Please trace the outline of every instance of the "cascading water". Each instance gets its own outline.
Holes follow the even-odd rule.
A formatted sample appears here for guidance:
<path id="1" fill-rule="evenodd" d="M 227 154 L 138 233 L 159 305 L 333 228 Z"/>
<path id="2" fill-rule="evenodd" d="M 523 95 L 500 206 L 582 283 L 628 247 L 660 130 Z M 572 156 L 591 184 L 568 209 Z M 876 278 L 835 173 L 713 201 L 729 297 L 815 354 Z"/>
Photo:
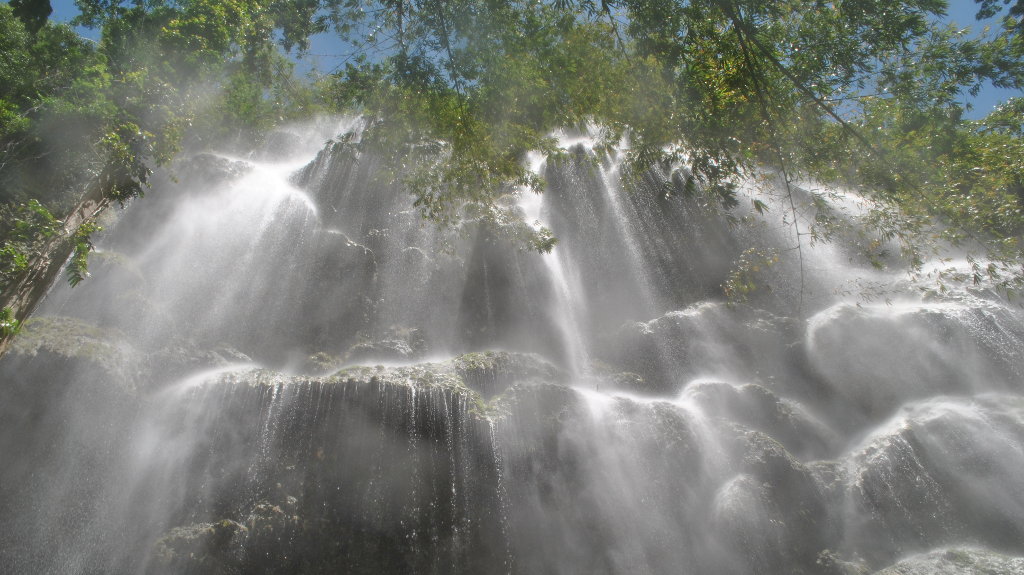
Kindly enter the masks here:
<path id="1" fill-rule="evenodd" d="M 379 176 L 379 161 L 359 147 L 357 122 L 332 122 L 281 131 L 248 160 L 203 154 L 181 161 L 176 176 L 111 222 L 92 261 L 94 277 L 73 290 L 58 285 L 0 364 L 0 573 L 691 573 L 695 574 L 1024 573 L 1024 321 L 1019 310 L 981 288 L 928 296 L 859 260 L 841 237 L 833 246 L 803 246 L 803 273 L 789 257 L 758 276 L 768 288 L 741 305 L 728 305 L 720 294 L 736 260 L 750 248 L 783 253 L 798 239 L 783 191 L 767 180 L 746 190 L 769 207 L 766 217 L 726 216 L 685 193 L 681 175 L 653 168 L 634 192 L 622 189 L 618 159 L 596 153 L 587 138 L 563 139 L 565 154 L 529 160 L 546 182 L 545 194 L 517 196 L 527 220 L 549 226 L 560 240 L 552 255 L 525 253 L 478 221 L 451 232 L 422 221 L 407 196 Z M 886 287 L 891 304 L 862 302 L 843 293 L 855 276 Z"/>

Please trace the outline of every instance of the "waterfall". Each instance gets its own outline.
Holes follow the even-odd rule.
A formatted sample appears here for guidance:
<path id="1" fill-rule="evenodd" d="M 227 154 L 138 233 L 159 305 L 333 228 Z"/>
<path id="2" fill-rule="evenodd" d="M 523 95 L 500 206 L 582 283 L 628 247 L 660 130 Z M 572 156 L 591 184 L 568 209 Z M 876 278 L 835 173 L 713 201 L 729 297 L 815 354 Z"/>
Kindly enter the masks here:
<path id="1" fill-rule="evenodd" d="M 360 144 L 361 121 L 343 118 L 282 129 L 245 157 L 200 152 L 178 161 L 148 195 L 105 223 L 92 262 L 93 277 L 74 289 L 56 285 L 0 365 L 0 573 L 540 573 L 675 574 L 1020 573 L 1024 562 L 1024 313 L 981 284 L 934 293 L 906 281 L 894 257 L 878 270 L 856 248 L 864 199 L 808 181 L 792 189 L 798 201 L 821 196 L 850 228 L 827 243 L 805 243 L 800 264 L 792 253 L 797 236 L 785 194 L 771 173 L 741 184 L 741 205 L 727 210 L 688 190 L 682 168 L 655 165 L 630 187 L 623 183 L 623 150 L 599 153 L 590 134 L 557 133 L 561 154 L 527 157 L 528 168 L 544 180 L 543 194 L 517 189 L 508 201 L 532 225 L 550 228 L 559 241 L 549 255 L 526 252 L 481 220 L 443 229 L 423 220 L 402 188 L 383 176 L 381 160 Z M 760 286 L 743 302 L 727 301 L 722 288 L 750 253 L 778 254 L 745 270 Z M 853 285 L 879 290 L 880 297 L 866 300 Z"/>

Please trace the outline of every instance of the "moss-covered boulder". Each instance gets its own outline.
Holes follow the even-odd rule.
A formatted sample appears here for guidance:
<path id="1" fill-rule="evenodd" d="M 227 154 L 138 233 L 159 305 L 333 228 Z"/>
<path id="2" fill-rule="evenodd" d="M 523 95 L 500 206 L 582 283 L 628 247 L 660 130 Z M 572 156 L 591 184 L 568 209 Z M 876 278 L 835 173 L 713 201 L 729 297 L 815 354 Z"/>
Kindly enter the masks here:
<path id="1" fill-rule="evenodd" d="M 403 363 L 412 362 L 422 358 L 428 350 L 428 343 L 424 334 L 420 329 L 393 326 L 377 337 L 361 335 L 342 356 L 341 360 L 346 364 Z"/>
<path id="2" fill-rule="evenodd" d="M 565 383 L 566 377 L 564 373 L 536 354 L 525 354 L 495 351 L 463 354 L 450 361 L 455 371 L 462 379 L 466 386 L 487 398 L 493 397 L 502 393 L 514 384 L 549 383 Z"/>

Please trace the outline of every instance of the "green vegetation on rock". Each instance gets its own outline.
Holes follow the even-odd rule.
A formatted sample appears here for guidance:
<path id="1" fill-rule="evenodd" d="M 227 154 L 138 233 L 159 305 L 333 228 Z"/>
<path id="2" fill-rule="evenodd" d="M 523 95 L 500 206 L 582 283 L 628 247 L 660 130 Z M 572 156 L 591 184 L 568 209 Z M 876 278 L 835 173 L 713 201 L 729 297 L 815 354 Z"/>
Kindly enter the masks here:
<path id="1" fill-rule="evenodd" d="M 120 368 L 130 355 L 130 349 L 123 335 L 117 332 L 100 328 L 79 319 L 67 317 L 41 317 L 27 321 L 14 347 L 14 353 L 33 356 L 45 351 L 66 358 L 85 359 L 104 366 L 112 371 Z"/>

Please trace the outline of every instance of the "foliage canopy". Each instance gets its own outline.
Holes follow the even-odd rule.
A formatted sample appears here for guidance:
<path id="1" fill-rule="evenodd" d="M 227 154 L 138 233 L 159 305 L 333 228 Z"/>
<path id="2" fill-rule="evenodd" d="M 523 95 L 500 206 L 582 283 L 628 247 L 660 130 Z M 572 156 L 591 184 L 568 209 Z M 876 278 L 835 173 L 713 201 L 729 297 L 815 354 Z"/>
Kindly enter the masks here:
<path id="1" fill-rule="evenodd" d="M 975 282 L 983 275 L 1009 291 L 1020 289 L 1024 275 L 1021 265 L 1022 199 L 1019 168 L 1021 105 L 1016 99 L 981 121 L 965 121 L 966 99 L 986 86 L 1020 89 L 1024 80 L 1024 41 L 1019 33 L 1020 4 L 979 0 L 979 17 L 1003 16 L 995 30 L 977 34 L 941 22 L 947 6 L 943 0 L 825 0 L 559 0 L 548 3 L 478 0 L 411 1 L 387 0 L 328 3 L 340 31 L 353 45 L 375 47 L 377 57 L 363 55 L 321 83 L 331 107 L 359 109 L 375 121 L 369 142 L 393 155 L 425 215 L 443 221 L 458 221 L 469 203 L 472 213 L 496 214 L 504 184 L 535 185 L 522 160 L 529 150 L 555 154 L 547 137 L 553 129 L 587 122 L 602 126 L 606 146 L 629 138 L 628 172 L 639 174 L 658 162 L 685 168 L 688 189 L 730 209 L 738 203 L 735 181 L 766 166 L 780 170 L 786 185 L 800 176 L 849 185 L 874 201 L 872 249 L 896 239 L 914 273 L 920 272 L 925 256 L 952 242 L 973 252 Z M 836 222 L 818 205 L 820 225 L 797 233 L 827 240 Z M 436 152 L 414 163 L 412 151 L 434 147 Z M 540 249 L 551 248 L 550 237 L 532 244 Z M 514 214 L 505 214 L 496 221 L 515 222 Z"/>
<path id="2" fill-rule="evenodd" d="M 919 269 L 925 253 L 946 241 L 972 249 L 975 280 L 991 279 L 1010 291 L 1021 288 L 1024 226 L 1024 103 L 1013 99 L 981 121 L 965 121 L 963 99 L 986 85 L 1019 89 L 1024 85 L 1024 44 L 1021 2 L 978 0 L 979 17 L 999 17 L 997 27 L 979 35 L 943 23 L 945 0 L 554 0 L 546 2 L 519 0 L 78 0 L 78 23 L 102 31 L 98 44 L 79 38 L 70 27 L 47 22 L 49 2 L 19 0 L 0 6 L 0 202 L 5 215 L 0 233 L 0 296 L 5 304 L 32 257 L 60 245 L 66 259 L 83 263 L 89 239 L 56 224 L 91 195 L 101 207 L 142 195 L 153 167 L 167 163 L 186 140 L 208 143 L 251 138 L 279 121 L 326 112 L 359 112 L 371 122 L 360 145 L 374 147 L 388 158 L 394 177 L 405 181 L 423 215 L 449 225 L 468 217 L 486 219 L 538 251 L 555 245 L 549 232 L 534 230 L 500 199 L 512 186 L 539 187 L 540 183 L 524 166 L 528 151 L 557 155 L 551 131 L 585 123 L 600 126 L 603 146 L 629 140 L 627 172 L 636 175 L 659 163 L 685 168 L 687 189 L 727 208 L 737 206 L 737 178 L 766 166 L 780 170 L 786 183 L 803 175 L 852 186 L 877 203 L 872 222 L 879 241 L 899 239 L 912 269 Z M 302 54 L 314 33 L 337 33 L 354 51 L 342 68 L 308 82 L 294 77 L 291 53 Z M 827 239 L 831 224 L 826 213 L 808 235 Z M 72 265 L 73 283 L 85 276 Z"/>

